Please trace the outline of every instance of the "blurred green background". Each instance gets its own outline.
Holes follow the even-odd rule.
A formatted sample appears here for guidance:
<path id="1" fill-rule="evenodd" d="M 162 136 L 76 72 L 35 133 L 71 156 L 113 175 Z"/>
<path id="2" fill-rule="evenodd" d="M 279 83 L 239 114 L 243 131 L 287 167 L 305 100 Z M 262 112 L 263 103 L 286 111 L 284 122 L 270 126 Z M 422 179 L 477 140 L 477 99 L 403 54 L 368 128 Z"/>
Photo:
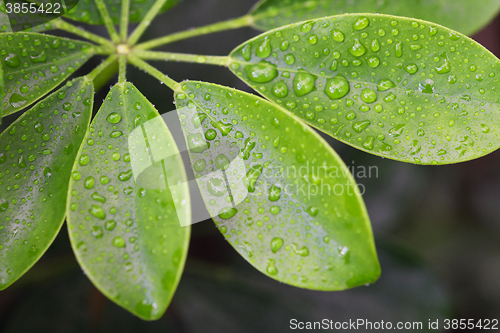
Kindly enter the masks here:
<path id="1" fill-rule="evenodd" d="M 422 321 L 425 329 L 428 319 L 460 318 L 471 319 L 500 318 L 500 155 L 500 151 L 478 160 L 451 166 L 418 166 L 382 159 L 356 150 L 325 136 L 348 166 L 378 167 L 378 177 L 357 179 L 366 189 L 364 197 L 371 219 L 382 267 L 382 276 L 376 284 L 347 291 L 333 293 L 304 290 L 282 284 L 266 277 L 254 269 L 232 249 L 210 220 L 194 224 L 186 269 L 172 303 L 161 320 L 154 322 L 144 322 L 115 305 L 94 288 L 77 265 L 71 250 L 65 226 L 47 253 L 24 277 L 0 294 L 0 333 L 141 332 L 209 333 L 214 332 L 288 332 L 290 319 L 312 321 L 326 318 L 338 321 L 361 318 L 373 321 Z M 152 23 L 143 40 L 182 30 L 244 15 L 256 0 L 185 0 Z M 187 40 L 166 46 L 162 50 L 225 56 L 238 44 L 258 34 L 255 30 L 246 28 Z M 156 62 L 155 66 L 176 80 L 191 79 L 207 81 L 251 91 L 226 69 L 208 65 Z M 130 66 L 128 77 L 151 101 L 162 114 L 174 109 L 172 94 L 163 84 Z M 500 18 L 496 20 L 473 38 L 500 57 Z M 103 59 L 94 57 L 77 75 L 86 74 Z M 95 95 L 99 105 L 107 93 L 105 89 Z M 84 26 L 88 30 L 105 34 L 101 27 Z M 5 118 L 2 130 L 19 115 Z"/>

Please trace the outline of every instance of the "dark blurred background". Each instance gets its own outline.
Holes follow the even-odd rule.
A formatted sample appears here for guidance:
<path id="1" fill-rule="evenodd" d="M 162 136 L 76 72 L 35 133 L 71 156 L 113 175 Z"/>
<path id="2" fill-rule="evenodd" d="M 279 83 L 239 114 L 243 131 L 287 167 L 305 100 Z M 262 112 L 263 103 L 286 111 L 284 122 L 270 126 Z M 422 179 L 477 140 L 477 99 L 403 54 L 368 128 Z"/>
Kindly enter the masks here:
<path id="1" fill-rule="evenodd" d="M 379 158 L 356 150 L 325 136 L 349 167 L 377 167 L 378 173 L 358 180 L 366 189 L 364 197 L 371 219 L 382 267 L 382 276 L 376 284 L 347 291 L 331 293 L 304 290 L 281 284 L 262 275 L 237 254 L 209 220 L 194 225 L 185 272 L 172 302 L 162 319 L 155 322 L 144 322 L 115 305 L 94 288 L 78 266 L 72 253 L 65 227 L 42 259 L 20 280 L 0 294 L 0 333 L 49 332 L 53 333 L 94 332 L 173 332 L 177 333 L 220 332 L 288 332 L 290 319 L 312 321 L 326 318 L 339 321 L 362 318 L 373 321 L 421 321 L 426 329 L 428 320 L 451 318 L 480 319 L 500 318 L 500 151 L 477 160 L 452 166 L 417 166 Z M 148 39 L 169 33 L 244 15 L 256 0 L 185 0 L 152 23 L 143 39 Z M 195 38 L 166 46 L 164 50 L 199 54 L 226 55 L 237 45 L 258 34 L 255 30 L 246 28 Z M 207 65 L 158 62 L 153 64 L 177 81 L 189 78 L 217 83 L 248 91 L 249 89 L 226 69 Z M 128 77 L 151 101 L 162 114 L 174 109 L 171 91 L 156 80 L 129 66 Z M 500 17 L 473 38 L 500 57 Z M 95 57 L 78 74 L 86 74 L 103 59 Z M 99 105 L 108 91 L 104 89 L 95 95 Z M 85 26 L 88 30 L 105 34 L 101 27 Z M 4 119 L 3 130 L 16 116 Z"/>

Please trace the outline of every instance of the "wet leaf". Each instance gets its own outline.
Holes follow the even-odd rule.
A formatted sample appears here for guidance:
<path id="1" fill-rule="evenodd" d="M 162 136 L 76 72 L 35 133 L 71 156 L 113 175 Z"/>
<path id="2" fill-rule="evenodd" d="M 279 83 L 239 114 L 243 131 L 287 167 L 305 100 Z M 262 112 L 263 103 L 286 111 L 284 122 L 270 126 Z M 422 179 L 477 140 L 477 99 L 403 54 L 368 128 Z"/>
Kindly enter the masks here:
<path id="1" fill-rule="evenodd" d="M 1 95 L 2 107 L 0 114 L 5 116 L 25 108 L 49 92 L 61 83 L 93 55 L 93 49 L 91 44 L 59 37 L 33 33 L 6 33 L 0 34 L 1 64 L 1 74 L 0 83 L 3 79 Z"/>
<path id="2" fill-rule="evenodd" d="M 90 24 L 104 24 L 97 8 L 94 0 L 80 0 L 77 5 L 68 13 L 63 16 L 78 21 Z M 141 1 L 130 1 L 130 13 L 129 18 L 130 22 L 140 22 L 154 4 L 156 0 L 145 0 Z M 121 8 L 122 0 L 103 0 L 107 6 L 108 11 L 115 24 L 118 24 L 121 16 Z M 168 0 L 162 8 L 161 12 L 168 10 L 179 2 L 179 0 Z"/>
<path id="3" fill-rule="evenodd" d="M 438 1 L 430 0 L 381 0 L 334 0 L 262 0 L 251 11 L 254 21 L 253 26 L 262 30 L 269 30 L 293 23 L 322 17 L 350 13 L 378 13 L 410 17 L 430 21 L 464 33 L 470 35 L 478 31 L 489 23 L 497 14 L 500 9 L 500 0 L 485 0 L 478 2 L 466 0 L 442 0 Z"/>
<path id="4" fill-rule="evenodd" d="M 146 320 L 158 319 L 165 311 L 173 295 L 181 275 L 186 257 L 190 231 L 189 227 L 180 227 L 179 223 L 190 225 L 190 200 L 182 160 L 165 123 L 151 104 L 131 83 L 124 83 L 113 87 L 93 121 L 82 145 L 73 169 L 68 206 L 68 224 L 71 243 L 79 263 L 97 288 L 112 300 L 134 314 Z"/>
<path id="5" fill-rule="evenodd" d="M 58 233 L 65 217 L 67 191 L 72 168 L 78 150 L 90 121 L 93 98 L 93 83 L 83 78 L 76 78 L 34 106 L 8 127 L 0 136 L 0 274 L 0 289 L 4 289 L 18 279 L 43 255 Z"/>
<path id="6" fill-rule="evenodd" d="M 369 219 L 353 178 L 339 157 L 323 139 L 307 126 L 284 110 L 258 97 L 236 90 L 208 83 L 187 81 L 180 85 L 175 98 L 195 175 L 207 208 L 218 228 L 234 248 L 259 271 L 277 280 L 299 287 L 321 290 L 340 290 L 373 282 L 379 277 L 380 270 L 375 250 Z"/>
<path id="7" fill-rule="evenodd" d="M 289 110 L 309 124 L 341 141 L 372 154 L 402 161 L 423 164 L 445 164 L 466 161 L 486 155 L 499 148 L 499 129 L 491 124 L 499 122 L 499 98 L 496 91 L 499 78 L 499 61 L 494 55 L 472 40 L 454 31 L 426 22 L 384 15 L 342 15 L 284 27 L 261 35 L 236 48 L 231 54 L 231 70 L 262 95 Z"/>

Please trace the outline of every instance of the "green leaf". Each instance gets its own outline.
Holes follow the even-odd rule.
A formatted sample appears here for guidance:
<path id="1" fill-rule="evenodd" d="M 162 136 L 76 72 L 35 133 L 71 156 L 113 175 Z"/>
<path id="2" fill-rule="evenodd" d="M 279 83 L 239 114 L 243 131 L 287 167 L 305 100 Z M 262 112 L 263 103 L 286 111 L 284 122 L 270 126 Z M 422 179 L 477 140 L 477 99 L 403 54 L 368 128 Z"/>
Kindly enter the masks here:
<path id="1" fill-rule="evenodd" d="M 93 49 L 91 44 L 59 37 L 35 33 L 5 33 L 0 35 L 1 65 L 1 98 L 2 102 L 0 115 L 5 116 L 18 111 L 28 106 L 52 90 L 61 83 L 93 55 Z"/>
<path id="2" fill-rule="evenodd" d="M 297 22 L 328 16 L 350 13 L 377 13 L 411 17 L 434 22 L 469 35 L 478 31 L 490 22 L 497 14 L 500 9 L 500 0 L 484 0 L 480 1 L 460 0 L 403 0 L 358 0 L 354 1 L 350 0 L 261 0 L 252 10 L 250 14 L 254 18 L 253 26 L 262 30 L 268 30 Z"/>
<path id="3" fill-rule="evenodd" d="M 449 29 L 426 22 L 391 16 L 390 15 L 345 15 L 290 25 L 261 35 L 237 47 L 231 54 L 231 70 L 263 96 L 288 109 L 307 123 L 343 142 L 370 153 L 401 161 L 422 164 L 444 164 L 460 162 L 484 156 L 498 148 L 500 131 L 494 124 L 500 122 L 498 94 L 496 88 L 500 75 L 498 67 L 499 61 L 494 55 L 472 40 Z"/>
<path id="4" fill-rule="evenodd" d="M 92 82 L 84 78 L 77 78 L 35 105 L 7 128 L 0 136 L 0 230 L 0 289 L 4 289 L 18 279 L 43 255 L 58 233 L 65 217 L 67 191 L 72 168 L 78 150 L 90 121 L 94 91 Z"/>
<path id="5" fill-rule="evenodd" d="M 277 280 L 299 287 L 321 290 L 340 290 L 374 282 L 380 273 L 369 220 L 362 198 L 349 171 L 338 156 L 322 138 L 307 126 L 284 110 L 254 95 L 209 83 L 187 81 L 180 85 L 175 97 L 191 160 L 200 189 L 208 210 L 220 231 L 237 251 L 261 272 Z"/>
<path id="6" fill-rule="evenodd" d="M 89 24 L 104 24 L 94 0 L 80 0 L 76 6 L 64 16 L 71 19 Z M 141 1 L 130 1 L 130 13 L 129 18 L 130 22 L 140 22 L 154 4 L 156 0 L 145 0 Z M 118 24 L 121 16 L 121 8 L 122 0 L 103 0 L 107 6 L 108 11 L 115 24 Z M 180 0 L 167 0 L 167 1 L 160 11 L 162 12 L 166 11 L 178 3 Z"/>
<path id="7" fill-rule="evenodd" d="M 165 311 L 178 284 L 185 263 L 190 232 L 190 226 L 181 228 L 179 224 L 190 225 L 190 202 L 184 167 L 176 145 L 162 118 L 146 98 L 131 83 L 123 83 L 113 87 L 91 125 L 75 163 L 69 192 L 71 197 L 68 203 L 68 225 L 72 247 L 81 266 L 97 288 L 115 302 L 134 314 L 146 320 L 158 319 Z"/>

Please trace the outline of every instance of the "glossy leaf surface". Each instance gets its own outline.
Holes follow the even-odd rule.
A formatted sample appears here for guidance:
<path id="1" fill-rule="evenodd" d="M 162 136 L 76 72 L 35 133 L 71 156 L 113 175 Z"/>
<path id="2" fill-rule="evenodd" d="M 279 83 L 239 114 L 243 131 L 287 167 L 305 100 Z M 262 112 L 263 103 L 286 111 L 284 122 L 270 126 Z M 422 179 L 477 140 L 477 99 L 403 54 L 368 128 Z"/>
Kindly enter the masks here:
<path id="1" fill-rule="evenodd" d="M 384 15 L 342 15 L 289 26 L 261 35 L 236 48 L 230 55 L 232 59 L 231 70 L 261 94 L 286 108 L 311 125 L 343 142 L 370 153 L 402 161 L 423 164 L 443 164 L 460 162 L 480 157 L 497 149 L 500 145 L 500 128 L 494 125 L 500 122 L 498 84 L 500 75 L 498 59 L 476 42 L 454 31 L 426 22 Z"/>
<path id="2" fill-rule="evenodd" d="M 90 24 L 104 24 L 94 0 L 79 0 L 78 4 L 70 11 L 63 16 L 71 19 Z M 156 0 L 146 0 L 142 1 L 130 1 L 130 13 L 129 18 L 130 22 L 140 22 L 154 4 Z M 122 0 L 104 0 L 109 13 L 115 24 L 118 24 L 121 16 L 121 8 Z M 168 10 L 179 2 L 179 0 L 167 0 L 161 11 L 162 12 Z"/>
<path id="3" fill-rule="evenodd" d="M 69 192 L 68 211 L 68 224 L 71 243 L 81 266 L 97 288 L 112 300 L 129 311 L 146 320 L 157 319 L 164 313 L 174 293 L 184 266 L 190 232 L 190 227 L 180 227 L 180 221 L 189 223 L 191 214 L 189 196 L 183 164 L 174 141 L 164 122 L 152 105 L 131 83 L 124 83 L 113 87 L 91 125 L 75 163 Z"/>
<path id="4" fill-rule="evenodd" d="M 175 97 L 193 168 L 205 203 L 218 228 L 234 248 L 259 271 L 277 280 L 299 287 L 321 290 L 340 290 L 374 282 L 380 273 L 369 220 L 361 196 L 355 192 L 356 185 L 347 168 L 327 143 L 312 130 L 287 112 L 260 98 L 237 90 L 207 83 L 188 81 L 181 83 Z"/>
<path id="5" fill-rule="evenodd" d="M 3 82 L 1 89 L 1 115 L 5 116 L 25 108 L 49 92 L 61 83 L 93 55 L 93 48 L 89 43 L 36 33 L 6 33 L 0 34 L 1 68 L 1 75 L 0 82 Z"/>
<path id="6" fill-rule="evenodd" d="M 12 123 L 0 136 L 0 284 L 0 289 L 4 289 L 15 281 L 29 269 L 45 252 L 56 236 L 64 220 L 66 209 L 67 191 L 72 168 L 78 149 L 83 139 L 92 114 L 93 84 L 84 78 L 77 78 L 43 100 Z"/>
<path id="7" fill-rule="evenodd" d="M 381 0 L 311 0 L 263 0 L 252 9 L 251 14 L 255 20 L 253 24 L 257 29 L 268 30 L 289 24 L 322 17 L 350 13 L 378 13 L 409 17 L 425 20 L 436 23 L 469 35 L 480 30 L 494 18 L 500 9 L 500 0 L 484 0 L 480 1 L 460 0 Z"/>

